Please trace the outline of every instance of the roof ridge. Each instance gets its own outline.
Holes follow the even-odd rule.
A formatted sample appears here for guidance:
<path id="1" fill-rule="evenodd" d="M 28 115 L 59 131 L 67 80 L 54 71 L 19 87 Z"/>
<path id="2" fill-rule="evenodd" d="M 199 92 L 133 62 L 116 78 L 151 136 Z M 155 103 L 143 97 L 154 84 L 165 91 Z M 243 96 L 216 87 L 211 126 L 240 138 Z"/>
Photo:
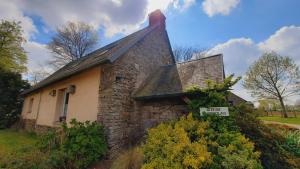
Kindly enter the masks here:
<path id="1" fill-rule="evenodd" d="M 109 62 L 112 63 L 126 52 L 133 46 L 150 33 L 157 28 L 158 28 L 159 24 L 156 24 L 152 26 L 147 26 L 144 28 L 130 34 L 122 38 L 93 51 L 82 57 L 74 61 L 72 61 L 67 64 L 56 71 L 49 76 L 32 87 L 30 89 L 26 90 L 22 93 L 23 95 L 27 94 L 44 87 L 53 83 L 61 80 L 71 76 L 77 73 L 100 64 Z M 101 53 L 99 56 L 98 52 L 104 51 L 117 46 L 119 46 L 113 53 L 106 55 L 108 56 L 103 56 Z M 96 61 L 85 63 L 85 62 L 90 60 L 94 58 L 100 58 Z M 78 63 L 78 65 L 73 67 L 72 65 Z M 82 63 L 80 62 L 84 63 L 86 64 L 80 64 Z M 128 41 L 125 40 L 128 39 Z"/>
<path id="2" fill-rule="evenodd" d="M 124 46 L 116 51 L 114 55 L 113 55 L 109 58 L 110 62 L 114 62 L 117 59 L 132 47 L 146 36 L 150 33 L 157 28 L 158 28 L 159 24 L 157 24 L 152 26 L 147 26 L 147 27 L 139 31 L 135 32 L 136 33 L 143 32 L 141 31 L 145 30 L 147 31 L 142 35 L 142 36 L 136 39 L 132 39 L 126 46 Z M 145 29 L 150 29 L 148 30 Z M 132 33 L 131 35 L 133 35 Z M 127 37 L 129 37 L 128 35 Z"/>
<path id="3" fill-rule="evenodd" d="M 195 59 L 193 59 L 186 61 L 175 63 L 178 64 L 184 64 L 185 63 L 197 61 L 210 58 L 212 57 L 216 57 L 224 55 L 220 53 L 220 54 L 211 55 L 206 57 L 199 58 Z"/>
<path id="4" fill-rule="evenodd" d="M 103 51 L 113 47 L 117 44 L 116 43 L 121 41 L 132 36 L 137 33 L 142 31 L 148 28 L 148 26 L 144 28 L 130 34 L 119 39 L 108 44 L 104 46 L 99 48 L 92 51 L 80 58 L 72 61 L 63 66 L 62 68 L 68 66 L 66 65 L 70 65 L 72 63 L 78 62 L 78 61 L 87 59 L 89 57 L 93 54 L 97 52 Z M 60 70 L 59 68 L 57 71 Z"/>

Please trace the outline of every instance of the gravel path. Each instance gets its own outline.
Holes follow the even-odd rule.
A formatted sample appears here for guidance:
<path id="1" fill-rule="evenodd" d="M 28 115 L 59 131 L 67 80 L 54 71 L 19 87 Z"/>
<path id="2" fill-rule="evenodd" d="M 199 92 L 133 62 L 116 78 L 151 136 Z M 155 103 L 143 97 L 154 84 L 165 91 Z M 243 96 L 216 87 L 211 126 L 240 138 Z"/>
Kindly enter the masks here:
<path id="1" fill-rule="evenodd" d="M 277 124 L 289 126 L 300 130 L 300 125 L 294 124 L 283 123 L 271 121 L 267 121 L 263 120 L 264 123 L 267 124 Z"/>

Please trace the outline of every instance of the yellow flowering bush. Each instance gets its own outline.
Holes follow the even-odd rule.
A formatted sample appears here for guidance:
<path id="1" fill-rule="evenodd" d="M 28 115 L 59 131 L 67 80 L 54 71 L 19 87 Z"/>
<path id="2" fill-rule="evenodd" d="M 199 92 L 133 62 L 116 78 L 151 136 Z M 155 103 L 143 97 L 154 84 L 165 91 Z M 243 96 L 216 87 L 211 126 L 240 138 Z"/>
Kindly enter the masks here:
<path id="1" fill-rule="evenodd" d="M 236 131 L 228 131 L 224 130 L 224 132 L 217 131 L 210 125 L 211 121 L 201 121 L 193 119 L 192 114 L 190 114 L 186 117 L 182 117 L 179 121 L 172 123 L 165 123 L 149 130 L 147 139 L 145 145 L 143 145 L 144 157 L 144 164 L 141 169 L 222 169 L 229 169 L 233 168 L 238 169 L 262 169 L 259 159 L 261 153 L 254 151 L 254 144 L 251 142 L 240 133 Z"/>
<path id="2" fill-rule="evenodd" d="M 186 118 L 181 118 L 178 123 L 172 124 L 161 124 L 155 128 L 150 129 L 148 133 L 149 135 L 145 145 L 143 146 L 145 163 L 141 169 L 181 169 L 188 168 L 193 169 L 204 168 L 208 166 L 212 161 L 212 157 L 211 153 L 207 149 L 207 144 L 204 135 L 205 128 L 208 126 L 205 122 L 198 122 L 194 120 L 191 115 Z M 195 136 L 192 142 L 190 138 Z"/>

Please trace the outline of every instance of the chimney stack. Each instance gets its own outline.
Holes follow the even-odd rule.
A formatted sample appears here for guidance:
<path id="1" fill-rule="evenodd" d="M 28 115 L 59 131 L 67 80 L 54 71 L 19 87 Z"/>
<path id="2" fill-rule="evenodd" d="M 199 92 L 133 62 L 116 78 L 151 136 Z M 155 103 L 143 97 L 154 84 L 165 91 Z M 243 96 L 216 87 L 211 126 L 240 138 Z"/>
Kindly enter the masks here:
<path id="1" fill-rule="evenodd" d="M 166 18 L 162 12 L 158 9 L 152 12 L 148 15 L 149 17 L 149 26 L 152 26 L 158 24 L 163 28 L 165 28 L 165 22 Z"/>

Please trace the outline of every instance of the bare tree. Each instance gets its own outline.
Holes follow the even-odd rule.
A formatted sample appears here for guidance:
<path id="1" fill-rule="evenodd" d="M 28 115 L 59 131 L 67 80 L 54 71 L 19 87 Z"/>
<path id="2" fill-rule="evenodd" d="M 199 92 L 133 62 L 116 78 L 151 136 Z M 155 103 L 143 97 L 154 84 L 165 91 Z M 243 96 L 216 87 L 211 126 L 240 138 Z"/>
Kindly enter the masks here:
<path id="1" fill-rule="evenodd" d="M 53 37 L 51 41 L 48 45 L 48 47 L 53 53 L 53 60 L 49 62 L 57 68 L 61 67 L 70 62 L 74 60 L 76 60 L 84 56 L 94 48 L 98 41 L 98 38 L 96 30 L 91 26 L 81 22 L 68 22 L 66 25 L 60 28 L 57 28 L 57 34 Z"/>
<path id="2" fill-rule="evenodd" d="M 296 100 L 294 105 L 298 107 L 300 107 L 300 99 L 298 99 Z"/>
<path id="3" fill-rule="evenodd" d="M 48 67 L 44 65 L 40 64 L 37 66 L 39 67 L 34 70 L 29 70 L 27 74 L 28 80 L 32 86 L 33 85 L 34 85 L 43 80 L 50 75 L 54 71 L 52 70 Z"/>
<path id="4" fill-rule="evenodd" d="M 252 65 L 250 67 L 246 74 L 243 85 L 245 88 L 250 90 L 253 96 L 256 96 L 260 98 L 271 99 L 275 99 L 279 100 L 282 109 L 282 113 L 284 117 L 288 117 L 284 101 L 288 97 L 294 95 L 300 94 L 300 73 L 299 68 L 291 58 L 281 56 L 274 52 L 270 52 L 272 53 L 267 53 L 263 54 L 261 58 Z"/>
<path id="5" fill-rule="evenodd" d="M 193 59 L 198 59 L 204 57 L 205 57 L 205 53 L 206 53 L 204 49 L 194 48 L 196 47 L 190 47 L 176 46 L 173 50 L 173 52 L 176 62 L 182 62 L 187 61 Z"/>
<path id="6" fill-rule="evenodd" d="M 37 71 L 33 71 L 29 72 L 30 79 L 29 80 L 29 81 L 31 85 L 35 85 L 39 82 L 43 80 L 50 75 L 50 73 L 45 71 L 40 71 L 41 70 Z"/>

